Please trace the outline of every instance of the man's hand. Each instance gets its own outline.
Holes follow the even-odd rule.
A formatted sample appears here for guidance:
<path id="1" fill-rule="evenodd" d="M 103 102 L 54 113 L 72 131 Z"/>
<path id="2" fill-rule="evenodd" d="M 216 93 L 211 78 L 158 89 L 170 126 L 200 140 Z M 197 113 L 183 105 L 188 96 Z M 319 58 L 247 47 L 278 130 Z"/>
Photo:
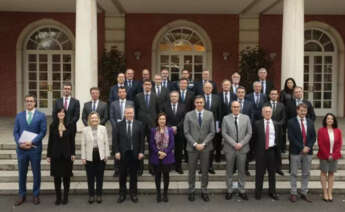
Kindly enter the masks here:
<path id="1" fill-rule="evenodd" d="M 50 163 L 51 162 L 51 158 L 49 157 L 47 157 L 47 162 Z"/>
<path id="2" fill-rule="evenodd" d="M 305 154 L 309 154 L 308 153 L 310 149 L 309 147 L 305 146 L 302 151 L 304 155 Z"/>
<path id="3" fill-rule="evenodd" d="M 82 164 L 85 165 L 86 164 L 86 160 L 84 159 L 82 159 Z"/>
<path id="4" fill-rule="evenodd" d="M 202 151 L 205 147 L 205 145 L 203 144 L 196 144 L 195 148 L 199 151 Z"/>
<path id="5" fill-rule="evenodd" d="M 242 147 L 242 144 L 240 143 L 236 143 L 235 148 L 238 152 Z"/>
<path id="6" fill-rule="evenodd" d="M 72 161 L 76 160 L 75 159 L 75 155 L 72 155 L 71 158 Z"/>
<path id="7" fill-rule="evenodd" d="M 140 153 L 138 155 L 138 160 L 142 160 L 144 158 L 144 154 Z"/>
<path id="8" fill-rule="evenodd" d="M 178 127 L 174 126 L 171 128 L 173 129 L 173 133 L 176 134 L 177 132 L 177 128 Z"/>
<path id="9" fill-rule="evenodd" d="M 115 159 L 118 160 L 122 159 L 121 158 L 121 157 L 120 153 L 116 153 L 115 155 Z"/>

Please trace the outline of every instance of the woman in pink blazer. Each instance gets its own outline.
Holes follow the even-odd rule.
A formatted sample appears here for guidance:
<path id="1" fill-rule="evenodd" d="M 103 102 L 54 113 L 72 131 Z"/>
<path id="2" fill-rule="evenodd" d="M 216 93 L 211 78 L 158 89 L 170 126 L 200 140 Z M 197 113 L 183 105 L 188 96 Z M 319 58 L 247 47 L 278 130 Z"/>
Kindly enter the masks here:
<path id="1" fill-rule="evenodd" d="M 321 183 L 323 191 L 323 200 L 331 202 L 333 199 L 332 192 L 333 188 L 334 176 L 334 172 L 336 172 L 337 160 L 341 158 L 342 139 L 342 135 L 341 131 L 337 126 L 337 122 L 336 117 L 331 113 L 327 113 L 323 120 L 323 127 L 319 129 L 318 134 L 318 142 L 319 150 L 317 155 L 320 160 L 321 178 Z M 326 187 L 328 182 L 328 188 Z"/>

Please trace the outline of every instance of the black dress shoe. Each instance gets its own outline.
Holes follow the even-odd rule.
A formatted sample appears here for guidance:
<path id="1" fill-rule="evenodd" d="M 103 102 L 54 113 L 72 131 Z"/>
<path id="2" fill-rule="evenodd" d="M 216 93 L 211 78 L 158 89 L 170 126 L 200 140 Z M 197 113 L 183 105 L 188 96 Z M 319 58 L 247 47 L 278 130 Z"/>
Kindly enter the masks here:
<path id="1" fill-rule="evenodd" d="M 201 174 L 202 174 L 201 170 L 200 169 L 198 173 Z"/>
<path id="2" fill-rule="evenodd" d="M 165 193 L 164 192 L 162 200 L 165 202 L 168 202 L 168 195 Z"/>
<path id="3" fill-rule="evenodd" d="M 96 201 L 98 204 L 102 203 L 102 196 L 97 196 L 96 199 Z"/>
<path id="4" fill-rule="evenodd" d="M 113 177 L 118 177 L 119 175 L 119 170 L 115 170 L 114 175 L 113 173 Z"/>
<path id="5" fill-rule="evenodd" d="M 257 192 L 255 194 L 255 199 L 257 200 L 261 200 L 261 193 Z"/>
<path id="6" fill-rule="evenodd" d="M 89 196 L 88 203 L 90 204 L 94 203 L 95 199 L 94 196 Z"/>
<path id="7" fill-rule="evenodd" d="M 277 200 L 279 200 L 279 197 L 277 193 L 269 193 L 269 195 L 272 199 Z"/>
<path id="8" fill-rule="evenodd" d="M 307 195 L 301 194 L 301 199 L 307 202 L 312 203 L 312 200 L 310 199 L 309 198 Z"/>
<path id="9" fill-rule="evenodd" d="M 137 203 L 138 202 L 138 198 L 136 194 L 131 194 L 130 197 L 133 203 Z"/>
<path id="10" fill-rule="evenodd" d="M 179 174 L 183 174 L 184 173 L 181 167 L 178 167 L 174 170 Z"/>
<path id="11" fill-rule="evenodd" d="M 161 193 L 157 193 L 156 198 L 156 200 L 158 203 L 161 202 L 162 198 L 161 197 Z"/>
<path id="12" fill-rule="evenodd" d="M 246 193 L 239 193 L 239 197 L 244 200 L 248 200 L 248 197 Z"/>
<path id="13" fill-rule="evenodd" d="M 195 193 L 189 193 L 188 198 L 189 201 L 195 201 Z"/>
<path id="14" fill-rule="evenodd" d="M 228 200 L 232 199 L 233 195 L 233 193 L 228 193 L 228 191 L 225 195 L 225 199 Z"/>
<path id="15" fill-rule="evenodd" d="M 40 204 L 40 199 L 37 195 L 37 197 L 33 197 L 33 204 L 36 205 Z"/>
<path id="16" fill-rule="evenodd" d="M 138 170 L 138 176 L 142 176 L 143 174 L 143 170 Z"/>
<path id="17" fill-rule="evenodd" d="M 25 202 L 26 201 L 26 197 L 24 195 L 23 197 L 19 197 L 17 201 L 15 202 L 15 206 L 19 206 Z"/>
<path id="18" fill-rule="evenodd" d="M 284 172 L 281 170 L 277 170 L 276 173 L 282 176 L 284 176 Z"/>
<path id="19" fill-rule="evenodd" d="M 120 203 L 124 202 L 126 200 L 126 196 L 121 194 L 118 199 L 117 202 Z"/>
<path id="20" fill-rule="evenodd" d="M 215 174 L 215 171 L 213 167 L 212 167 L 210 168 L 209 168 L 208 172 L 211 174 Z"/>
<path id="21" fill-rule="evenodd" d="M 209 197 L 207 193 L 202 193 L 201 196 L 202 199 L 206 202 L 210 201 Z"/>

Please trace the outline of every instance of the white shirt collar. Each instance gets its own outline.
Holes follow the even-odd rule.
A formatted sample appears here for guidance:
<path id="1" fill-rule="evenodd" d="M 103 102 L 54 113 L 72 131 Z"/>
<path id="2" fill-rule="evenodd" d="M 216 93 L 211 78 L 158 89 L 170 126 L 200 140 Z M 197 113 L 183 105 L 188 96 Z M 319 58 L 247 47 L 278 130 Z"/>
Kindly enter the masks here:
<path id="1" fill-rule="evenodd" d="M 32 116 L 35 112 L 35 108 L 34 108 L 31 110 L 32 114 Z M 30 111 L 26 109 L 26 113 L 27 115 Z"/>
<path id="2" fill-rule="evenodd" d="M 198 111 L 196 108 L 195 111 L 197 114 L 200 112 L 202 115 L 205 109 L 202 110 L 202 111 Z"/>

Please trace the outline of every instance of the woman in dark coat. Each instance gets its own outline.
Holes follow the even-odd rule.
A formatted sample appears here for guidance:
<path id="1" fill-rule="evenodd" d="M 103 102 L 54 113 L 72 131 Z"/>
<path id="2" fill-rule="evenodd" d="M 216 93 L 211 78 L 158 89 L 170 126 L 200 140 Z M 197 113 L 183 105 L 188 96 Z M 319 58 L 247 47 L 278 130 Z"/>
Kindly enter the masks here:
<path id="1" fill-rule="evenodd" d="M 57 117 L 50 126 L 50 131 L 48 145 L 47 156 L 47 160 L 51 165 L 51 169 L 50 167 L 51 174 L 54 178 L 54 183 L 56 195 L 56 199 L 55 204 L 58 205 L 61 203 L 61 183 L 63 180 L 64 190 L 62 204 L 68 204 L 68 196 L 70 184 L 70 178 L 72 175 L 73 162 L 75 158 L 75 145 L 74 141 L 73 136 L 74 129 L 72 129 L 72 125 L 67 124 L 65 118 L 65 112 L 64 108 L 58 108 L 57 112 L 52 116 Z"/>
<path id="2" fill-rule="evenodd" d="M 156 190 L 157 188 L 157 202 L 160 202 L 162 200 L 161 195 L 161 188 L 160 190 L 161 182 L 161 175 L 163 174 L 164 187 L 163 198 L 163 202 L 168 202 L 168 195 L 167 195 L 169 184 L 169 174 L 171 167 L 175 162 L 175 159 L 173 151 L 174 147 L 174 135 L 172 127 L 167 127 L 166 122 L 166 113 L 159 113 L 157 123 L 158 121 L 157 128 L 151 128 L 150 144 L 151 154 L 150 158 L 150 162 L 154 167 Z"/>

